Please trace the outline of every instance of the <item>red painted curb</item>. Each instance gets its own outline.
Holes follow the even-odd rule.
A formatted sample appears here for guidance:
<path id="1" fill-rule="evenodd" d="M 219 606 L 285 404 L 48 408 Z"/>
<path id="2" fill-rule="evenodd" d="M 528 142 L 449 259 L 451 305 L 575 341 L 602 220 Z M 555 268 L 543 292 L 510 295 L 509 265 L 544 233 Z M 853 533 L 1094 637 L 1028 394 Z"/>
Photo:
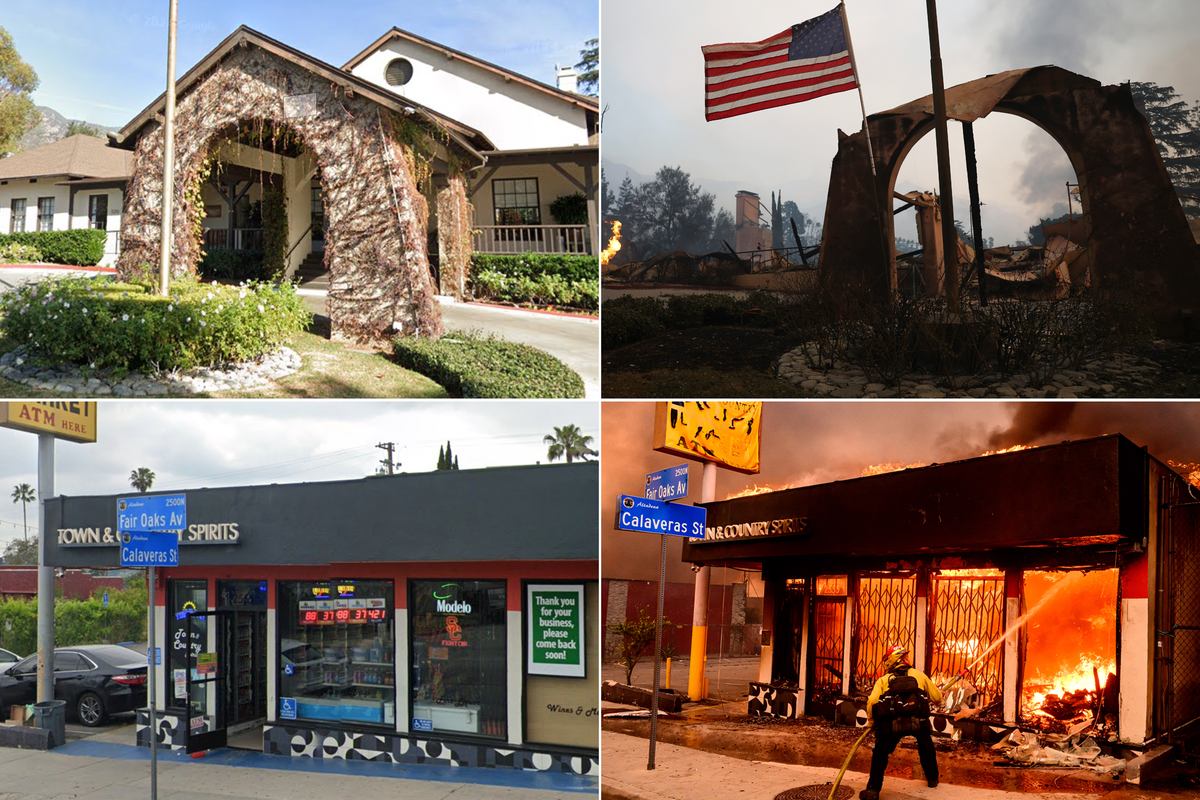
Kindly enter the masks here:
<path id="1" fill-rule="evenodd" d="M 600 316 L 594 315 L 562 312 L 542 309 L 535 309 L 473 301 L 461 303 L 459 305 L 492 308 L 507 311 L 521 312 L 598 321 Z"/>

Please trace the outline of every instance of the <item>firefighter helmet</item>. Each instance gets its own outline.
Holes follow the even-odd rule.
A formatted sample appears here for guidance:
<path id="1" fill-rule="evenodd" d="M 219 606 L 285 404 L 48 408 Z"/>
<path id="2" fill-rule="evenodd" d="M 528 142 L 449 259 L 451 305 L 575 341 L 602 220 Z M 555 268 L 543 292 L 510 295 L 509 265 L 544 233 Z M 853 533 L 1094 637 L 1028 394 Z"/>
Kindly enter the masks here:
<path id="1" fill-rule="evenodd" d="M 892 645 L 885 653 L 883 660 L 884 667 L 889 671 L 893 670 L 902 663 L 907 662 L 908 650 L 904 645 Z"/>

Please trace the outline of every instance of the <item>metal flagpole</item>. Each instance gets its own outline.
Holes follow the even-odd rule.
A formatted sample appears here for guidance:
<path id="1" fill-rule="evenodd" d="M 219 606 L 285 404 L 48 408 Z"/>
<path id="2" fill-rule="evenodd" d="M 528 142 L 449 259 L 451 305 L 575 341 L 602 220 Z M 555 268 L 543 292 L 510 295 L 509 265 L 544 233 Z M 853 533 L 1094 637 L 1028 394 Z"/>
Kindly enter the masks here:
<path id="1" fill-rule="evenodd" d="M 869 160 L 874 181 L 876 212 L 878 217 L 881 242 L 883 249 L 882 254 L 888 266 L 888 278 L 889 293 L 895 288 L 891 279 L 894 248 L 889 246 L 884 217 L 885 206 L 882 202 L 869 128 L 861 85 L 861 81 L 857 69 L 848 21 L 846 14 L 845 3 L 841 2 L 839 6 L 847 48 L 860 100 L 860 107 L 862 112 L 863 128 L 867 144 Z"/>

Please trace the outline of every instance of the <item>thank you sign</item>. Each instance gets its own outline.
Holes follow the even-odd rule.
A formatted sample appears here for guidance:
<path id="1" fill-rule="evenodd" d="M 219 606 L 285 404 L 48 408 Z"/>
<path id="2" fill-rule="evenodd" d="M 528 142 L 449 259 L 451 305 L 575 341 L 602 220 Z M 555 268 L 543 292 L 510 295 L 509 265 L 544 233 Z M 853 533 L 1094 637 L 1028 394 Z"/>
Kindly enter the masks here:
<path id="1" fill-rule="evenodd" d="M 584 588 L 582 584 L 529 584 L 527 588 L 528 650 L 527 673 L 586 678 L 585 659 Z"/>
<path id="2" fill-rule="evenodd" d="M 117 532 L 146 532 L 179 531 L 187 529 L 186 514 L 186 494 L 174 495 L 141 495 L 132 497 L 118 498 Z"/>
<path id="3" fill-rule="evenodd" d="M 618 497 L 616 528 L 622 530 L 675 535 L 703 539 L 705 531 L 706 508 L 662 502 L 645 498 L 623 495 Z"/>

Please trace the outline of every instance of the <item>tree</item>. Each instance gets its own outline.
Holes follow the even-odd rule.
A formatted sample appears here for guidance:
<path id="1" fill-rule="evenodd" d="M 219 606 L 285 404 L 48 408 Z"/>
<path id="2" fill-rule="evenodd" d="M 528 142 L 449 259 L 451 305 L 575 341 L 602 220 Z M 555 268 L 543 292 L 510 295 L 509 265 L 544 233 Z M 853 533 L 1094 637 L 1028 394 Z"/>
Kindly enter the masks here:
<path id="1" fill-rule="evenodd" d="M 459 469 L 457 456 L 452 454 L 451 445 L 448 440 L 444 448 L 439 447 L 439 454 L 437 468 L 438 471 L 451 470 L 457 470 Z"/>
<path id="2" fill-rule="evenodd" d="M 1054 218 L 1040 218 L 1038 222 L 1028 228 L 1028 243 L 1031 245 L 1041 245 L 1045 244 L 1045 240 L 1042 228 L 1047 225 L 1050 225 L 1066 221 L 1069 215 L 1065 214 Z"/>
<path id="3" fill-rule="evenodd" d="M 140 467 L 131 471 L 129 479 L 132 486 L 140 492 L 146 492 L 151 488 L 156 477 L 155 473 L 148 468 Z"/>
<path id="4" fill-rule="evenodd" d="M 578 73 L 577 85 L 583 94 L 594 96 L 598 95 L 599 83 L 599 38 L 593 38 L 585 41 L 585 47 L 580 52 L 580 61 L 574 66 Z"/>
<path id="5" fill-rule="evenodd" d="M 613 214 L 616 204 L 616 198 L 612 193 L 610 184 L 607 181 L 603 168 L 602 167 L 601 182 L 601 208 L 604 215 Z"/>
<path id="6" fill-rule="evenodd" d="M 76 135 L 84 135 L 99 138 L 104 138 L 103 132 L 97 127 L 85 122 L 79 121 L 73 121 L 69 123 L 65 136 L 68 137 Z"/>
<path id="7" fill-rule="evenodd" d="M 713 231 L 707 248 L 708 252 L 724 251 L 724 243 L 728 242 L 733 247 L 736 228 L 732 212 L 722 207 L 716 214 L 713 225 Z"/>
<path id="8" fill-rule="evenodd" d="M 662 167 L 658 171 L 654 179 L 637 187 L 623 183 L 618 201 L 620 209 L 618 216 L 624 221 L 628 219 L 632 224 L 631 238 L 642 245 L 640 249 L 645 256 L 678 250 L 694 253 L 703 251 L 711 239 L 716 212 L 714 194 L 701 192 L 699 187 L 691 182 L 690 175 L 679 168 Z"/>
<path id="9" fill-rule="evenodd" d="M 794 201 L 789 200 L 781 203 L 780 212 L 782 219 L 782 247 L 787 248 L 794 248 L 798 246 L 789 220 L 794 220 L 796 224 L 796 229 L 799 233 L 806 247 L 811 247 L 818 243 L 808 233 L 812 220 L 799 210 Z"/>
<path id="10" fill-rule="evenodd" d="M 22 483 L 15 486 L 12 495 L 13 503 L 22 503 L 24 530 L 25 539 L 28 541 L 27 504 L 35 500 L 35 495 L 34 491 L 30 485 L 26 483 Z"/>
<path id="11" fill-rule="evenodd" d="M 617 643 L 617 662 L 625 668 L 625 685 L 631 685 L 631 677 L 634 668 L 649 646 L 653 644 L 656 631 L 656 620 L 650 616 L 645 608 L 640 608 L 638 621 L 627 620 L 609 625 L 609 630 L 620 637 Z M 664 628 L 669 625 L 668 621 L 664 618 Z"/>
<path id="12" fill-rule="evenodd" d="M 5 565 L 38 565 L 38 534 L 34 536 L 23 540 L 14 540 L 8 543 L 3 554 L 3 561 Z"/>
<path id="13" fill-rule="evenodd" d="M 1190 109 L 1171 86 L 1161 87 L 1151 82 L 1132 82 L 1130 87 L 1136 103 L 1142 108 L 1157 144 L 1165 166 L 1178 195 L 1200 196 L 1200 104 Z M 1184 208 L 1194 212 L 1200 209 L 1200 202 L 1186 198 L 1181 198 Z"/>
<path id="14" fill-rule="evenodd" d="M 589 447 L 594 437 L 584 436 L 576 425 L 567 425 L 563 427 L 554 427 L 554 435 L 546 435 L 543 439 L 544 444 L 549 445 L 547 457 L 552 462 L 564 457 L 568 464 L 577 459 L 586 461 L 588 455 L 598 455 L 598 452 Z"/>
<path id="15" fill-rule="evenodd" d="M 31 97 L 39 82 L 37 75 L 31 66 L 22 60 L 15 47 L 12 37 L 4 28 L 0 27 L 0 155 L 16 151 L 21 137 L 38 123 L 40 117 Z"/>
<path id="16" fill-rule="evenodd" d="M 782 191 L 777 201 L 774 190 L 772 191 L 771 200 L 771 220 L 772 242 L 772 249 L 779 250 L 783 248 L 784 234 L 784 224 L 782 212 Z"/>

